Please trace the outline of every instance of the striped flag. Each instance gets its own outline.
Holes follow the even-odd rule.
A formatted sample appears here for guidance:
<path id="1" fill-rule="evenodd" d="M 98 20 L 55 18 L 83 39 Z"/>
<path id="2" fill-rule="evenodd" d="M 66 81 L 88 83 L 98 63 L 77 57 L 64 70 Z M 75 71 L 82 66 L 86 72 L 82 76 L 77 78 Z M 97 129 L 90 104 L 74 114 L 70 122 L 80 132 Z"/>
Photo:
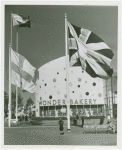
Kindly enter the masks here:
<path id="1" fill-rule="evenodd" d="M 20 26 L 18 27 L 27 27 L 31 28 L 31 23 L 29 19 L 29 15 L 28 17 L 24 17 L 23 15 L 12 14 L 13 24 L 13 26 L 18 25 Z"/>
<path id="2" fill-rule="evenodd" d="M 92 32 L 86 29 L 82 28 L 76 26 L 71 24 L 67 21 L 68 28 L 69 34 L 68 44 L 69 48 L 70 64 L 70 66 L 81 66 L 83 70 L 84 70 L 92 77 L 99 77 L 103 79 L 108 79 L 112 76 L 113 72 L 113 70 L 110 66 L 110 64 L 114 54 L 107 44 L 99 37 Z"/>
<path id="3" fill-rule="evenodd" d="M 11 62 L 12 78 L 12 84 L 16 85 L 22 89 L 22 91 L 27 91 L 31 93 L 34 93 L 36 91 L 36 87 L 35 85 L 37 77 L 36 72 L 37 72 L 36 68 L 33 67 L 25 58 L 26 57 L 24 57 L 18 53 L 17 53 L 11 49 Z"/>

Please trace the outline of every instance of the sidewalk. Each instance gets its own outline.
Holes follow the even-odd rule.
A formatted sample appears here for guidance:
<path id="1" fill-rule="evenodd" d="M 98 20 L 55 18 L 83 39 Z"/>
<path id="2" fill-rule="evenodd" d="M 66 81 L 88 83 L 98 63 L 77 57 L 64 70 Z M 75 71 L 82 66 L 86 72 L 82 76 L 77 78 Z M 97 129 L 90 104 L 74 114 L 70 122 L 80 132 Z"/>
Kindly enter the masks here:
<path id="1" fill-rule="evenodd" d="M 92 145 L 116 145 L 117 143 L 117 134 L 83 134 L 83 129 L 78 127 L 72 126 L 71 127 L 71 131 L 69 132 L 67 132 L 67 127 L 64 127 L 64 130 L 65 134 L 60 136 L 59 127 L 48 127 L 50 126 L 44 127 L 45 126 L 38 127 L 34 126 L 32 127 L 21 127 L 5 128 L 4 131 L 4 144 L 7 145 L 87 145 L 85 146 Z"/>

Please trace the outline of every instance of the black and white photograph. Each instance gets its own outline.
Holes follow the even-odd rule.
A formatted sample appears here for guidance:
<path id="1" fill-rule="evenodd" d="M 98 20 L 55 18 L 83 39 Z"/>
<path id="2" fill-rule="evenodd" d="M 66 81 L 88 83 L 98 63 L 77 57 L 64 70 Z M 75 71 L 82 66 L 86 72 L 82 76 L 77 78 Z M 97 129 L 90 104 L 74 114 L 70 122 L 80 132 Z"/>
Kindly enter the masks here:
<path id="1" fill-rule="evenodd" d="M 121 100 L 118 91 L 120 92 L 120 78 L 119 73 L 121 70 L 121 65 L 119 62 L 120 57 L 119 32 L 119 14 L 120 10 L 119 3 L 112 4 L 108 2 L 102 4 L 96 3 L 72 4 L 72 2 L 62 3 L 20 3 L 14 2 L 16 3 L 4 3 L 2 9 L 2 18 L 3 46 L 1 56 L 3 62 L 1 71 L 4 77 L 2 81 L 3 82 L 2 91 L 4 100 L 1 98 L 3 105 L 1 105 L 2 113 L 4 117 L 3 122 L 3 146 L 10 146 L 12 145 L 17 146 L 31 145 L 36 146 L 61 146 L 104 146 L 117 147 L 121 142 L 121 135 L 120 128 L 121 124 L 120 111 Z"/>

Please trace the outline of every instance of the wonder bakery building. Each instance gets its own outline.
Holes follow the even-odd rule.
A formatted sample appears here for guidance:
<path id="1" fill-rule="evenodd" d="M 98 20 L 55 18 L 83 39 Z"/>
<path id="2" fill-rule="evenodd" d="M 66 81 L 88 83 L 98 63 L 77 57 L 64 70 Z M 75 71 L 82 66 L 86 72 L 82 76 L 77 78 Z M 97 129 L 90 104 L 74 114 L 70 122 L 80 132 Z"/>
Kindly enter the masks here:
<path id="1" fill-rule="evenodd" d="M 69 86 L 70 108 L 70 115 L 73 116 L 82 111 L 82 112 L 92 110 L 92 115 L 98 115 L 101 111 L 105 116 L 108 109 L 110 114 L 112 114 L 112 102 L 116 104 L 117 95 L 114 95 L 114 102 L 113 102 L 113 98 L 111 93 L 111 86 L 107 86 L 106 82 L 102 79 L 98 78 L 93 78 L 88 74 L 80 67 L 70 67 L 69 70 Z M 67 116 L 66 97 L 66 64 L 65 57 L 61 57 L 46 64 L 39 68 L 39 80 L 37 81 L 36 100 L 36 116 L 39 117 L 52 117 Z M 116 85 L 112 90 L 113 90 L 113 94 L 117 92 L 117 88 Z M 113 82 L 117 83 L 117 80 Z M 109 92 L 109 97 L 108 95 Z"/>

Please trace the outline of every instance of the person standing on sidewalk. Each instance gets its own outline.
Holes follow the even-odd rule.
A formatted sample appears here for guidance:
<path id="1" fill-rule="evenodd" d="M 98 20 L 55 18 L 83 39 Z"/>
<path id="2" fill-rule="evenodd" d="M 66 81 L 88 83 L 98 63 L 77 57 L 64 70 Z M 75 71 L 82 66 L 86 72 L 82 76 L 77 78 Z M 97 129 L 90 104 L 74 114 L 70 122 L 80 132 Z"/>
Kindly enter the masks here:
<path id="1" fill-rule="evenodd" d="M 59 126 L 60 134 L 64 134 L 64 130 L 63 132 L 64 127 L 63 126 L 64 122 L 61 117 L 59 121 Z"/>
<path id="2" fill-rule="evenodd" d="M 110 122 L 110 114 L 108 114 L 107 119 L 108 119 L 107 123 L 109 124 Z"/>
<path id="3" fill-rule="evenodd" d="M 81 120 L 82 118 L 82 123 L 81 127 L 83 128 L 84 122 L 84 117 L 82 116 Z"/>

